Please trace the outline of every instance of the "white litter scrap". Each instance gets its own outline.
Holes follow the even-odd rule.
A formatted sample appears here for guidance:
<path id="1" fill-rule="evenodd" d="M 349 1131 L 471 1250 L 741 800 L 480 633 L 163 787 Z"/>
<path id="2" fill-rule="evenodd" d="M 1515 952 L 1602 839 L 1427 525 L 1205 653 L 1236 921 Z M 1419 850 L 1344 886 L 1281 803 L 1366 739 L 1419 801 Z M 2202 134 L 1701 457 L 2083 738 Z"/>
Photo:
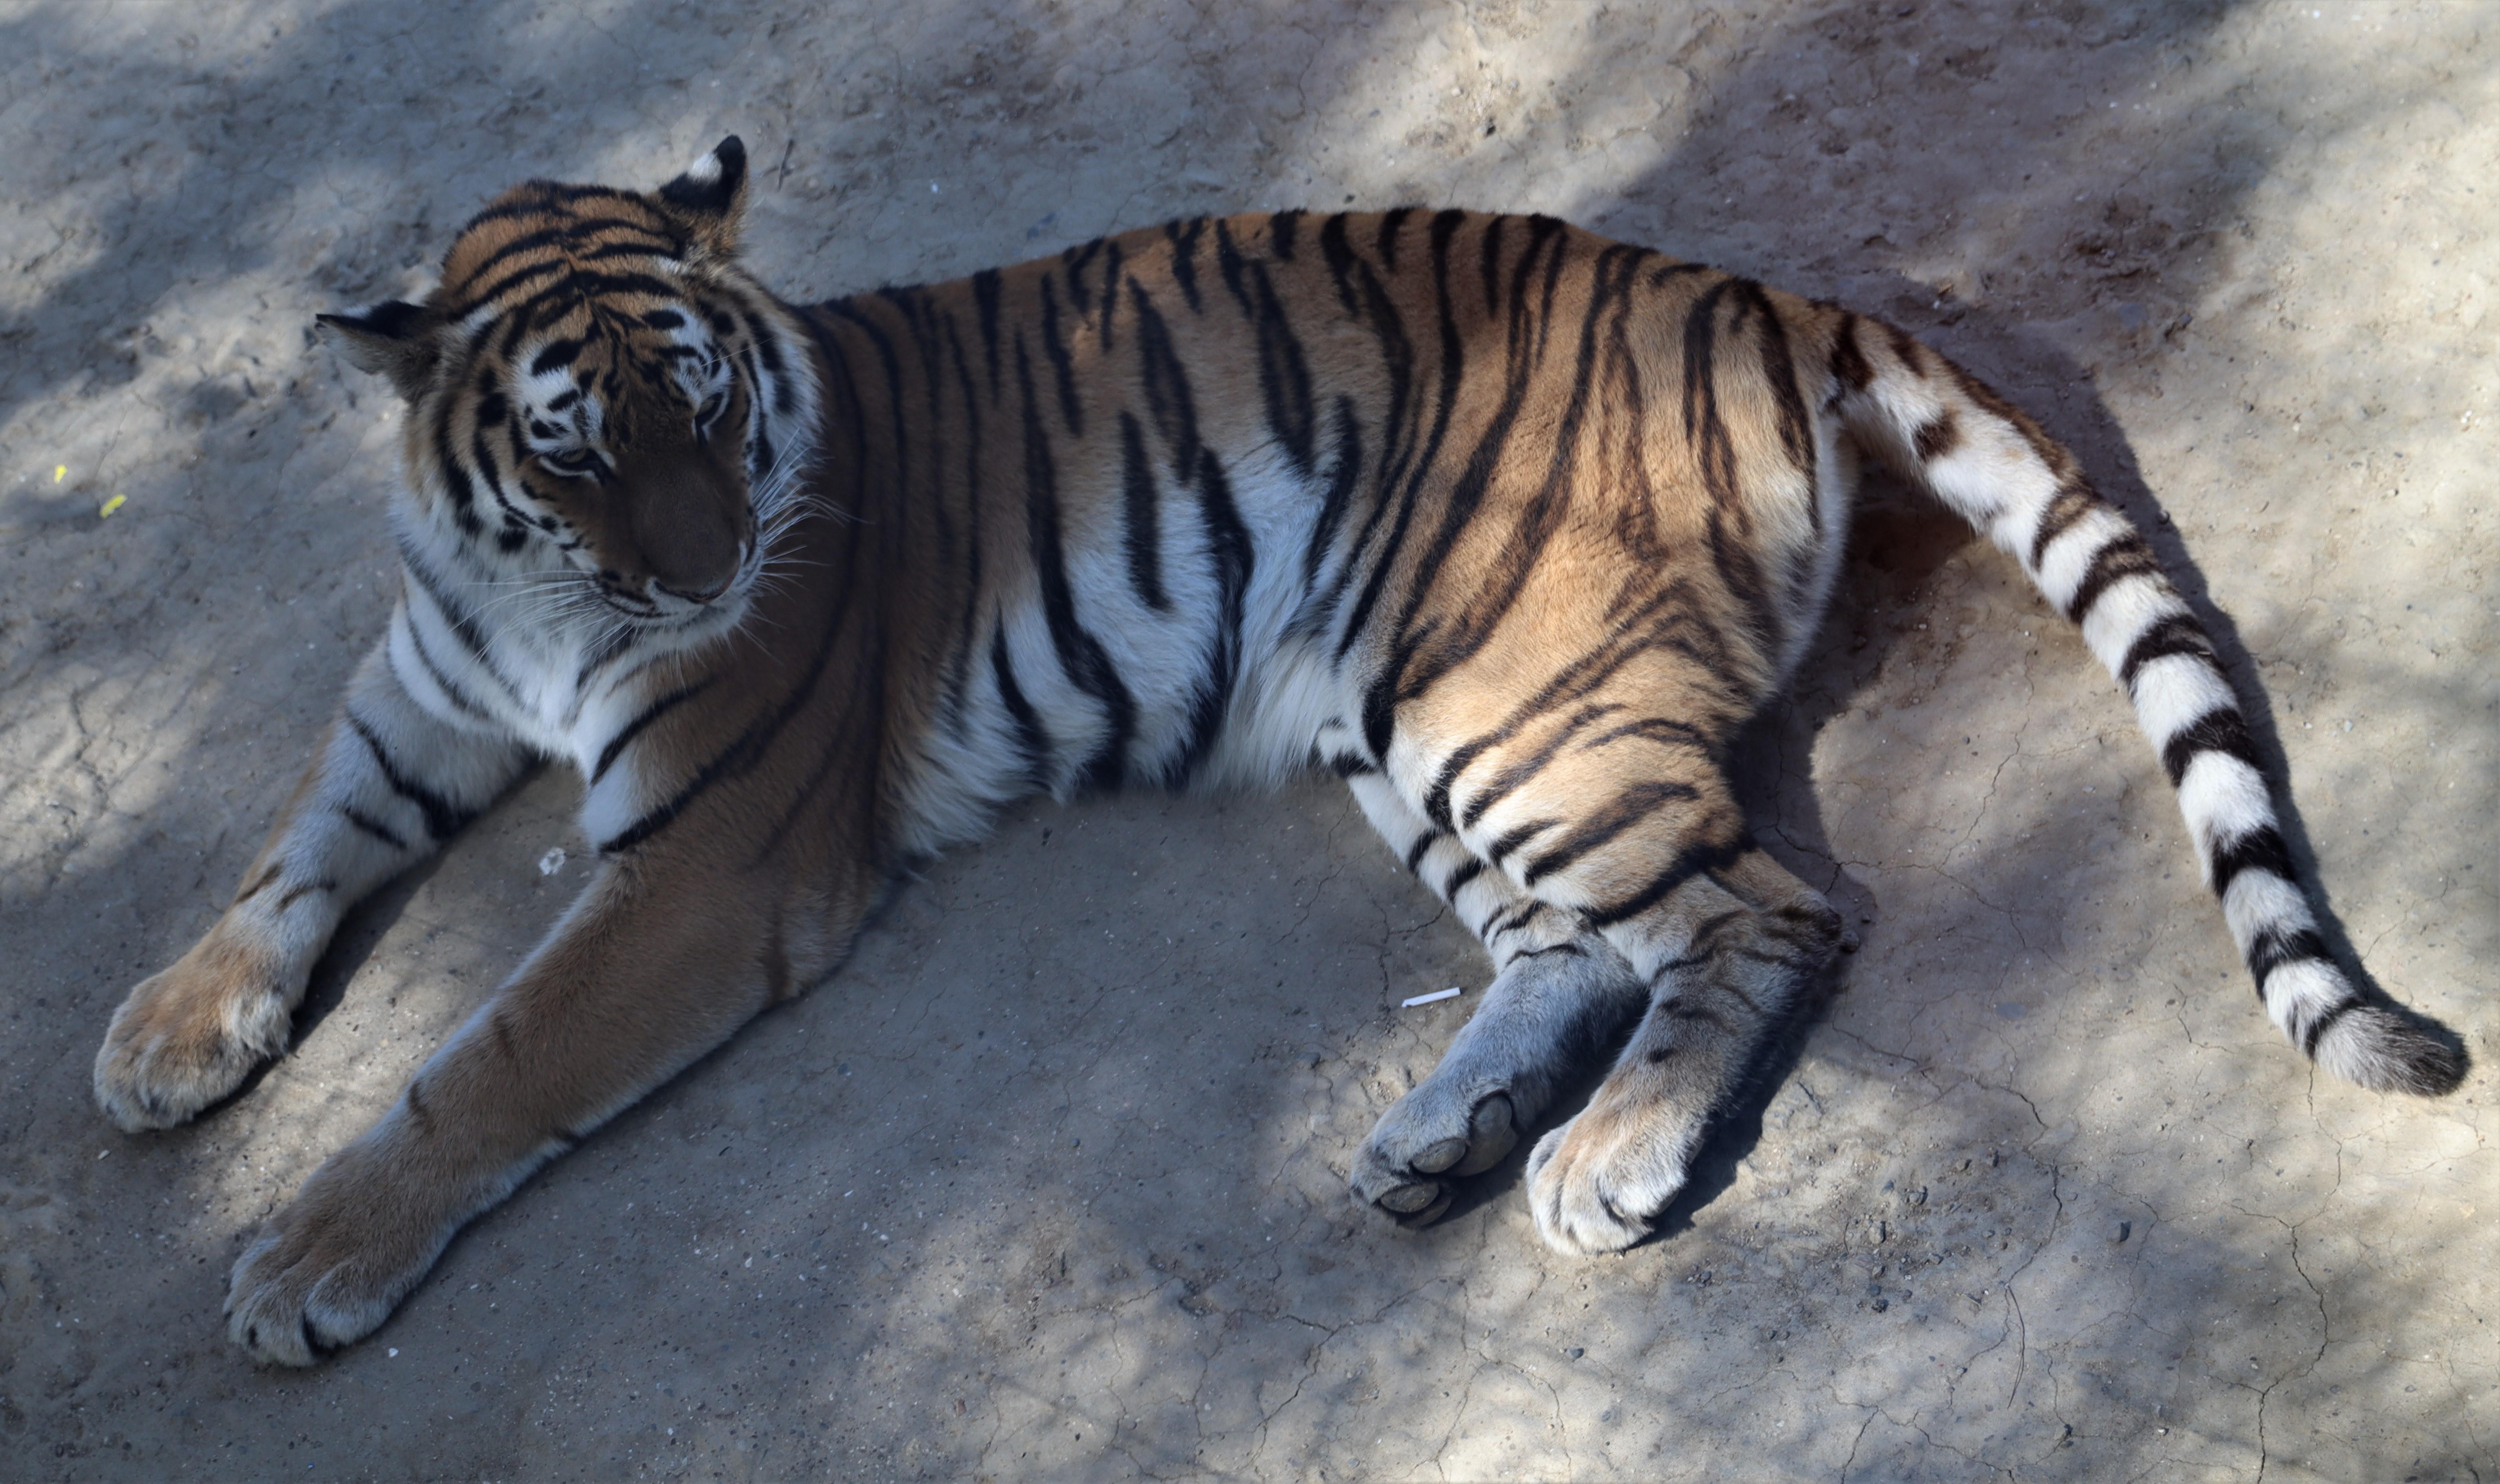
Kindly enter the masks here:
<path id="1" fill-rule="evenodd" d="M 561 846 L 549 850 L 539 859 L 538 868 L 542 875 L 552 875 L 559 872 L 567 862 L 567 853 Z"/>
<path id="2" fill-rule="evenodd" d="M 1454 986 L 1443 990 L 1409 998 L 1401 1002 L 1401 1007 L 1413 1007 L 1435 1003 L 1459 996 L 1463 992 L 1460 987 Z"/>

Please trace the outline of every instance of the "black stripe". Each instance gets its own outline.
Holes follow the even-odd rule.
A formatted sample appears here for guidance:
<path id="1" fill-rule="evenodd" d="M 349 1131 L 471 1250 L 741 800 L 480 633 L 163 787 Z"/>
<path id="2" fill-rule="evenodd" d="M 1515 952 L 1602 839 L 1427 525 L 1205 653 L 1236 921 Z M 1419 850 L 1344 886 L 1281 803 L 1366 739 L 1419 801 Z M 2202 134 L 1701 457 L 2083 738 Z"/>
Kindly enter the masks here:
<path id="1" fill-rule="evenodd" d="M 1487 221 L 1480 242 L 1480 269 L 1486 314 L 1490 316 L 1497 312 L 1499 304 L 1499 262 L 1505 217 L 1495 216 Z"/>
<path id="2" fill-rule="evenodd" d="M 967 699 L 972 672 L 983 576 L 982 507 L 981 499 L 984 442 L 982 412 L 954 315 L 950 313 L 945 318 L 947 348 L 956 369 L 964 414 L 964 481 L 959 490 L 965 503 L 964 540 L 965 553 L 959 600 L 956 641 L 948 662 L 947 717 L 960 730 L 967 720 Z"/>
<path id="3" fill-rule="evenodd" d="M 2162 762 L 2174 789 L 2179 785 L 2195 753 L 2205 751 L 2220 751 L 2242 761 L 2264 776 L 2265 772 L 2254 743 L 2236 706 L 2227 704 L 2213 709 L 2178 731 L 2162 744 Z"/>
<path id="4" fill-rule="evenodd" d="M 1872 382 L 1874 373 L 1857 342 L 1858 315 L 1843 312 L 1830 365 L 1830 374 L 1845 393 L 1860 392 Z"/>
<path id="5" fill-rule="evenodd" d="M 1445 837 L 1438 831 L 1428 830 L 1411 844 L 1406 853 L 1404 865 L 1410 874 L 1419 873 L 1421 865 L 1433 844 Z"/>
<path id="6" fill-rule="evenodd" d="M 1514 286 L 1504 398 L 1471 450 L 1461 476 L 1447 492 L 1439 527 L 1415 567 L 1426 577 L 1408 590 L 1394 632 L 1416 637 L 1409 651 L 1415 658 L 1396 671 L 1397 699 L 1412 700 L 1483 648 L 1522 596 L 1552 534 L 1568 517 L 1570 495 L 1586 480 L 1576 477 L 1580 438 L 1598 379 L 1592 374 L 1601 339 L 1600 327 L 1612 313 L 1619 321 L 1641 249 L 1616 246 L 1599 253 L 1582 320 L 1569 398 L 1556 426 L 1538 442 L 1547 451 L 1547 474 L 1535 496 L 1522 506 L 1500 549 L 1499 567 L 1476 580 L 1476 591 L 1456 608 L 1458 617 L 1428 643 L 1413 625 L 1422 604 L 1469 526 L 1505 454 L 1549 338 L 1549 311 L 1541 312 L 1531 336 L 1519 292 L 1539 250 L 1549 242 L 1548 299 L 1553 285 L 1553 269 L 1566 255 L 1559 224 L 1531 240 Z M 1627 398 L 1619 412 L 1632 426 L 1643 416 L 1635 392 L 1616 386 Z"/>
<path id="7" fill-rule="evenodd" d="M 1265 264 L 1248 264 L 1248 280 L 1254 294 L 1261 385 L 1270 429 L 1292 456 L 1297 474 L 1306 478 L 1312 470 L 1316 413 L 1310 379 L 1301 345 L 1272 285 Z"/>
<path id="8" fill-rule="evenodd" d="M 1485 853 L 1486 858 L 1497 865 L 1535 837 L 1563 822 L 1553 817 L 1525 822 L 1514 827 L 1493 841 Z"/>
<path id="9" fill-rule="evenodd" d="M 1034 390 L 1030 365 L 1020 331 L 1015 342 L 1017 377 L 1024 412 L 1025 489 L 1030 551 L 1040 587 L 1044 613 L 1058 661 L 1073 685 L 1102 704 L 1109 734 L 1081 772 L 1085 786 L 1116 787 L 1126 773 L 1128 747 L 1135 726 L 1135 702 L 1101 643 L 1078 622 L 1065 560 L 1054 461 Z"/>
<path id="10" fill-rule="evenodd" d="M 1786 328 L 1768 295 L 1759 284 L 1745 280 L 1738 290 L 1761 319 L 1760 350 L 1761 374 L 1770 386 L 1778 412 L 1778 426 L 1783 448 L 1792 462 L 1805 475 L 1810 516 L 1815 530 L 1821 531 L 1821 505 L 1812 497 L 1816 484 L 1817 457 L 1806 400 L 1788 343 Z"/>
<path id="11" fill-rule="evenodd" d="M 1118 243 L 1114 241 L 1106 244 L 1104 258 L 1102 315 L 1100 325 L 1100 348 L 1107 352 L 1114 348 L 1114 326 L 1118 305 L 1116 292 L 1123 266 L 1123 252 Z"/>
<path id="12" fill-rule="evenodd" d="M 1321 566 L 1341 526 L 1364 463 L 1360 426 L 1351 396 L 1340 395 L 1335 402 L 1336 425 L 1334 455 L 1319 516 L 1314 522 L 1304 554 L 1303 582 L 1306 591 L 1316 582 Z"/>
<path id="13" fill-rule="evenodd" d="M 1504 743 L 1533 718 L 1591 695 L 1636 657 L 1655 649 L 1671 647 L 1687 655 L 1696 676 L 1714 675 L 1727 668 L 1722 655 L 1701 652 L 1680 635 L 1694 622 L 1682 602 L 1690 597 L 1686 584 L 1677 581 L 1653 594 L 1621 619 L 1597 644 L 1558 671 L 1537 693 L 1521 702 L 1498 727 L 1461 745 L 1446 760 L 1423 805 L 1428 817 L 1448 826 L 1448 796 L 1458 775 L 1488 748 Z"/>
<path id="14" fill-rule="evenodd" d="M 1124 410 L 1120 413 L 1122 440 L 1125 514 L 1124 539 L 1132 582 L 1140 602 L 1157 612 L 1168 611 L 1171 606 L 1163 586 L 1161 573 L 1160 496 L 1146 455 L 1141 428 L 1134 414 Z"/>
<path id="15" fill-rule="evenodd" d="M 1442 884 L 1440 891 L 1445 900 L 1454 899 L 1457 893 L 1484 870 L 1484 862 L 1471 856 L 1462 862 Z"/>
<path id="16" fill-rule="evenodd" d="M 463 534 L 474 538 L 482 531 L 482 523 L 475 509 L 476 497 L 473 484 L 454 452 L 448 420 L 444 418 L 435 425 L 433 442 L 436 460 L 451 502 L 455 523 Z"/>
<path id="17" fill-rule="evenodd" d="M 2039 571 L 2049 546 L 2071 526 L 2102 503 L 2089 485 L 2077 478 L 2062 483 L 2043 512 L 2033 539 L 2028 564 L 2034 574 Z"/>
<path id="18" fill-rule="evenodd" d="M 1737 494 L 1733 445 L 1718 407 L 1716 366 L 1717 316 L 1721 301 L 1734 288 L 1734 280 L 1724 279 L 1696 297 L 1687 313 L 1684 338 L 1683 428 L 1687 442 L 1694 445 L 1707 494 L 1722 507 L 1734 501 Z"/>
<path id="19" fill-rule="evenodd" d="M 2151 625 L 2132 642 L 2119 669 L 2119 677 L 2131 693 L 2137 674 L 2148 664 L 2158 658 L 2182 654 L 2197 656 L 2219 669 L 2202 627 L 2190 614 L 2179 613 L 2163 618 Z"/>
<path id="20" fill-rule="evenodd" d="M 1182 293 L 1185 302 L 1193 313 L 1203 313 L 1198 285 L 1195 254 L 1206 224 L 1204 217 L 1168 223 L 1165 230 L 1172 245 L 1171 267 L 1174 279 Z"/>
<path id="21" fill-rule="evenodd" d="M 1388 384 L 1380 473 L 1373 486 L 1375 495 L 1398 487 L 1410 450 L 1406 445 L 1412 427 L 1410 402 L 1415 378 L 1414 351 L 1395 304 L 1368 264 L 1356 263 L 1365 317 L 1377 344 Z M 1391 506 L 1387 499 L 1373 498 L 1348 557 L 1331 583 L 1325 599 L 1325 610 L 1332 620 L 1347 589 L 1363 566 L 1362 559 Z M 1359 635 L 1350 622 L 1336 643 L 1336 656 L 1341 659 Z M 1398 522 L 1406 520 L 1411 491 L 1398 502 Z"/>
<path id="22" fill-rule="evenodd" d="M 2305 1056 L 2315 1059 L 2318 1043 L 2332 1026 L 2362 1006 L 2364 1002 L 2357 994 L 2349 996 L 2321 1012 L 2302 1030 L 2301 1048 Z"/>
<path id="23" fill-rule="evenodd" d="M 283 874 L 283 864 L 272 864 L 263 871 L 260 875 L 240 890 L 229 906 L 237 906 L 257 894 L 280 878 Z"/>
<path id="24" fill-rule="evenodd" d="M 1715 763 L 1720 760 L 1720 749 L 1702 730 L 1690 724 L 1663 718 L 1650 717 L 1613 728 L 1591 739 L 1583 746 L 1583 750 L 1593 750 L 1626 738 L 1635 738 L 1664 746 L 1698 751 Z"/>
<path id="25" fill-rule="evenodd" d="M 1464 367 L 1464 344 L 1458 328 L 1450 282 L 1449 258 L 1451 244 L 1465 214 L 1453 210 L 1434 214 L 1429 233 L 1440 345 L 1438 390 L 1432 426 L 1403 473 L 1398 513 L 1338 642 L 1337 657 L 1342 659 L 1362 633 L 1400 555 L 1418 497 L 1449 427 Z M 1392 631 L 1397 637 L 1391 664 L 1383 666 L 1365 692 L 1362 715 L 1366 744 L 1375 756 L 1386 757 L 1408 649 L 1402 630 L 1422 597 L 1421 584 L 1409 591 L 1404 618 Z M 1522 261 L 1522 276 L 1534 254 L 1532 249 Z"/>
<path id="26" fill-rule="evenodd" d="M 546 344 L 531 361 L 527 374 L 534 377 L 572 366 L 587 343 L 579 338 L 553 340 Z"/>
<path id="27" fill-rule="evenodd" d="M 1705 871 L 1724 869 L 1734 864 L 1749 845 L 1741 837 L 1733 842 L 1717 846 L 1698 839 L 1687 844 L 1667 866 L 1639 890 L 1611 907 L 1585 913 L 1589 926 L 1600 929 L 1623 922 L 1656 907 L 1694 876 Z"/>
<path id="28" fill-rule="evenodd" d="M 983 341 L 991 396 L 995 402 L 1001 392 L 1002 364 L 999 345 L 1001 275 L 997 269 L 983 270 L 973 276 L 972 284 Z"/>
<path id="29" fill-rule="evenodd" d="M 346 723 L 365 744 L 391 792 L 417 808 L 432 838 L 438 841 L 446 840 L 466 823 L 471 815 L 420 782 L 403 773 L 372 728 L 351 709 L 344 713 Z"/>
<path id="30" fill-rule="evenodd" d="M 1245 314 L 1253 314 L 1254 311 L 1243 280 L 1244 261 L 1233 238 L 1227 221 L 1219 218 L 1214 223 L 1217 261 L 1221 278 Z"/>
<path id="31" fill-rule="evenodd" d="M 910 426 L 908 404 L 904 384 L 905 371 L 892 336 L 860 310 L 859 301 L 847 299 L 827 306 L 828 311 L 858 328 L 869 340 L 885 375 L 891 440 L 887 452 L 894 462 L 894 486 L 908 494 L 914 486 L 913 451 L 924 442 L 914 437 Z M 864 494 L 864 485 L 853 487 Z"/>
<path id="32" fill-rule="evenodd" d="M 1298 209 L 1288 209 L 1274 214 L 1270 219 L 1272 249 L 1273 256 L 1280 261 L 1292 261 L 1295 256 L 1297 229 L 1303 213 Z"/>
<path id="33" fill-rule="evenodd" d="M 1097 253 L 1102 250 L 1106 244 L 1104 239 L 1099 238 L 1065 249 L 1060 255 L 1069 280 L 1069 297 L 1073 308 L 1080 315 L 1090 312 L 1090 290 L 1085 281 L 1086 267 Z M 1045 272 L 1044 282 L 1048 283 L 1048 276 Z"/>
<path id="34" fill-rule="evenodd" d="M 1403 224 L 1412 214 L 1413 208 L 1400 207 L 1391 210 L 1382 216 L 1375 240 L 1375 249 L 1381 257 L 1386 270 L 1393 275 L 1397 272 L 1397 256 Z"/>
<path id="35" fill-rule="evenodd" d="M 2124 578 L 2137 576 L 2163 577 L 2158 559 L 2141 534 L 2131 530 L 2102 547 L 2094 556 L 2067 604 L 2066 613 L 2070 621 L 2081 623 L 2089 613 L 2092 607 L 2109 588 Z"/>
<path id="36" fill-rule="evenodd" d="M 404 839 L 396 832 L 353 807 L 342 805 L 336 809 L 352 827 L 397 850 L 406 850 L 408 846 Z"/>
<path id="37" fill-rule="evenodd" d="M 707 689 L 716 676 L 707 677 L 674 691 L 646 707 L 611 737 L 600 753 L 587 781 L 595 787 L 632 740 L 667 712 Z"/>
<path id="38" fill-rule="evenodd" d="M 2288 931 L 2270 925 L 2259 930 L 2247 951 L 2247 965 L 2262 996 L 2264 983 L 2276 970 L 2291 963 L 2310 961 L 2332 962 L 2329 950 L 2321 938 L 2314 930 L 2303 928 Z"/>
<path id="39" fill-rule="evenodd" d="M 1487 787 L 1474 795 L 1457 820 L 1463 828 L 1472 828 L 1485 812 L 1542 772 L 1573 736 L 1605 714 L 1625 709 L 1620 704 L 1606 703 L 1583 707 L 1548 739 L 1544 745 L 1526 759 L 1514 763 L 1498 773 Z M 1444 801 L 1441 807 L 1446 809 L 1447 784 L 1435 780 Z"/>
<path id="40" fill-rule="evenodd" d="M 1007 649 L 1003 621 L 993 632 L 991 654 L 993 675 L 1003 703 L 1013 724 L 1031 786 L 1037 791 L 1049 788 L 1053 746 L 1036 712 L 1017 683 Z"/>
<path id="41" fill-rule="evenodd" d="M 738 319 L 746 332 L 746 345 L 760 361 L 764 374 L 773 380 L 774 390 L 772 406 L 775 416 L 789 416 L 795 409 L 795 395 L 778 337 L 761 316 L 740 304 L 737 308 Z M 748 377 L 750 383 L 758 379 L 750 367 Z"/>
<path id="42" fill-rule="evenodd" d="M 1244 607 L 1255 561 L 1253 542 L 1237 511 L 1224 471 L 1212 451 L 1201 447 L 1197 483 L 1201 520 L 1209 541 L 1209 561 L 1218 584 L 1219 609 L 1206 670 L 1201 674 L 1193 706 L 1190 739 L 1178 766 L 1183 778 L 1195 772 L 1220 739 L 1241 664 Z"/>
<path id="43" fill-rule="evenodd" d="M 576 696 L 568 717 L 577 717 L 579 709 L 590 699 L 590 683 L 599 674 L 635 652 L 637 636 L 631 627 L 621 626 L 606 633 L 585 651 L 577 670 L 575 685 Z"/>
<path id="44" fill-rule="evenodd" d="M 1358 316 L 1360 310 L 1349 276 L 1355 263 L 1355 253 L 1347 236 L 1347 214 L 1340 212 L 1329 216 L 1321 229 L 1320 238 L 1321 248 L 1343 313 L 1349 317 Z"/>
<path id="45" fill-rule="evenodd" d="M 1527 903 L 1504 917 L 1490 924 L 1478 934 L 1481 940 L 1489 946 L 1495 938 L 1521 929 L 1535 919 L 1544 910 L 1544 904 L 1531 898 Z"/>
<path id="46" fill-rule="evenodd" d="M 1953 451 L 1961 442 L 1960 429 L 1949 409 L 1919 427 L 1914 434 L 1913 445 L 1915 454 L 1922 462 L 1931 462 Z"/>
<path id="47" fill-rule="evenodd" d="M 2268 823 L 2213 851 L 2213 889 L 2218 897 L 2222 896 L 2239 874 L 2253 868 L 2265 871 L 2297 887 L 2286 845 L 2276 827 Z"/>
<path id="48" fill-rule="evenodd" d="M 479 719 L 491 719 L 490 714 L 480 706 L 455 685 L 425 646 L 417 624 L 411 613 L 403 620 L 411 641 L 411 648 L 427 676 L 459 711 Z"/>
<path id="49" fill-rule="evenodd" d="M 1062 413 L 1071 434 L 1083 434 L 1083 412 L 1076 386 L 1071 356 L 1061 331 L 1059 306 L 1053 276 L 1046 273 L 1040 278 L 1041 334 L 1043 348 L 1054 370 L 1057 394 Z M 1022 337 L 1019 333 L 1017 343 L 1021 356 Z M 1021 360 L 1018 373 L 1024 374 Z"/>
<path id="50" fill-rule="evenodd" d="M 1613 841 L 1667 805 L 1700 799 L 1699 790 L 1690 784 L 1665 780 L 1649 780 L 1624 788 L 1600 809 L 1585 818 L 1556 845 L 1524 868 L 1520 877 L 1523 885 L 1530 885 L 1541 877 L 1566 868 L 1590 852 Z"/>

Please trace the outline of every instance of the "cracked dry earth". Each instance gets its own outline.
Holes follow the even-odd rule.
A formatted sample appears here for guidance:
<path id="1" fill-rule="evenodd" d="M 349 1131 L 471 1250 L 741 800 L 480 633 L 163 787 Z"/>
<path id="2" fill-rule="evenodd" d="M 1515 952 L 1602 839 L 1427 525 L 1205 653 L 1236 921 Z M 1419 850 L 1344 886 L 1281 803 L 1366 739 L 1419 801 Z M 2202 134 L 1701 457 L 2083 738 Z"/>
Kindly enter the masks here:
<path id="1" fill-rule="evenodd" d="M 2492 1148 L 2500 641 L 2494 326 L 2495 12 L 2464 5 L 1428 5 L 444 3 L 0 7 L 0 1474 L 24 1479 L 589 1477 L 2500 1479 L 2500 1165 Z M 411 288 L 466 213 L 523 174 L 654 183 L 734 129 L 759 161 L 751 257 L 793 297 L 946 276 L 1210 209 L 1462 204 L 1547 212 L 1896 319 L 1981 371 L 2068 440 L 2215 607 L 2290 769 L 2326 895 L 2378 976 L 2464 1034 L 2480 1068 L 2444 1102 L 2380 1098 L 2314 1075 L 2259 1018 L 2155 764 L 2111 684 L 2001 559 L 1906 507 L 1870 515 L 1822 646 L 1745 761 L 1776 848 L 1846 908 L 1864 944 L 1653 1243 L 1606 1261 L 1561 1260 L 1534 1241 L 1516 1154 L 1430 1231 L 1398 1233 L 1349 1204 L 1342 1171 L 1370 1122 L 1438 1056 L 1484 981 L 1477 949 L 1399 871 L 1332 784 L 1262 800 L 1134 798 L 1016 810 L 990 846 L 935 864 L 830 984 L 767 1017 L 475 1224 L 383 1331 L 313 1372 L 255 1371 L 221 1336 L 223 1275 L 253 1230 L 522 953 L 581 878 L 565 777 L 548 774 L 348 924 L 280 1065 L 194 1128 L 130 1139 L 89 1106 L 88 1062 L 111 1007 L 212 920 L 385 611 L 394 428 L 379 391 L 308 338 L 312 313 Z"/>

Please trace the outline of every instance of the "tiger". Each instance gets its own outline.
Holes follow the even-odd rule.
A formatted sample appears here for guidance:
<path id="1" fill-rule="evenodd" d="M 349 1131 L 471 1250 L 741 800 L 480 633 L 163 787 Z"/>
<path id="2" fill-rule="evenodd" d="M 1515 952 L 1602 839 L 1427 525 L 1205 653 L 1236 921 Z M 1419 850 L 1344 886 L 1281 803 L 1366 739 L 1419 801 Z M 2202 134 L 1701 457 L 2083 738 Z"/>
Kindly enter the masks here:
<path id="1" fill-rule="evenodd" d="M 463 1225 L 764 1010 L 832 976 L 892 884 L 1031 796 L 1262 785 L 1315 769 L 1339 775 L 1392 851 L 1484 944 L 1491 981 L 1432 1072 L 1387 1107 L 1346 1167 L 1354 1200 L 1405 1227 L 1431 1223 L 1602 1069 L 1588 1101 L 1533 1138 L 1522 1178 L 1537 1234 L 1562 1254 L 1616 1253 L 1652 1234 L 1712 1124 L 1849 945 L 1839 915 L 1753 839 L 1729 776 L 1737 737 L 1799 667 L 1841 569 L 1863 462 L 1887 469 L 2008 552 L 2122 687 L 2174 789 L 2200 865 L 2272 1023 L 2316 1064 L 2367 1088 L 2438 1096 L 2466 1073 L 2457 1037 L 2349 971 L 2279 829 L 2280 764 L 2254 739 L 2214 641 L 2145 538 L 2029 414 L 1900 328 L 1540 216 L 1417 209 L 1181 219 L 958 280 L 797 305 L 775 296 L 740 259 L 748 158 L 734 135 L 652 192 L 535 181 L 501 194 L 457 232 L 425 297 L 316 318 L 353 366 L 387 379 L 406 405 L 397 604 L 229 907 L 181 960 L 136 986 L 113 1016 L 93 1069 L 100 1108 L 127 1132 L 183 1124 L 283 1051 L 312 966 L 351 904 L 442 846 L 542 758 L 573 765 L 595 869 L 571 907 L 366 1132 L 329 1155 L 235 1262 L 226 1302 L 231 1337 L 258 1362 L 303 1366 L 380 1327 Z"/>

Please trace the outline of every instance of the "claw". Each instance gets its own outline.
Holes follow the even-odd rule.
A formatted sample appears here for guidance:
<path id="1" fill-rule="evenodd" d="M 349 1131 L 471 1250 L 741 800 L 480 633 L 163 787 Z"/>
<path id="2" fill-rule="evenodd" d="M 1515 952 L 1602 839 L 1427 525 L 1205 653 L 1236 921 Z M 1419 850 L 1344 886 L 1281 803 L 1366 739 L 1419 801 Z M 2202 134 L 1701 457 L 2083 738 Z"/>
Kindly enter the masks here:
<path id="1" fill-rule="evenodd" d="M 1474 1175 L 1492 1168 L 1507 1156 L 1516 1145 L 1518 1136 L 1514 1124 L 1514 1108 L 1508 1096 L 1497 1092 L 1480 1103 L 1471 1114 L 1467 1155 L 1451 1172 L 1461 1176 Z"/>
<path id="2" fill-rule="evenodd" d="M 1429 1206 L 1441 1192 L 1438 1183 L 1427 1181 L 1401 1185 L 1379 1197 L 1376 1204 L 1398 1216 L 1412 1216 Z"/>

